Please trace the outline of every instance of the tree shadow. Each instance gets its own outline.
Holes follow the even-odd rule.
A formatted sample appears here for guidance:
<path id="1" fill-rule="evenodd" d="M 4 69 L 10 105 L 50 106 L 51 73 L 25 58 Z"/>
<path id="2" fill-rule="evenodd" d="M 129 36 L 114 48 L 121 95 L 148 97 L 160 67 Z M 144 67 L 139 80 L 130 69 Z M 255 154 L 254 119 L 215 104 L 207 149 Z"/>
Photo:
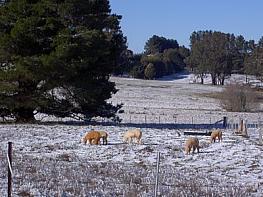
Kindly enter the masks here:
<path id="1" fill-rule="evenodd" d="M 221 120 L 214 123 L 208 124 L 201 124 L 203 123 L 198 124 L 180 123 L 125 123 L 107 122 L 87 121 L 58 121 L 42 122 L 37 124 L 44 125 L 61 125 L 80 126 L 109 126 L 128 127 L 142 128 L 161 129 L 190 129 L 197 130 L 208 129 L 219 128 L 223 129 L 225 127 L 224 126 Z"/>
<path id="2" fill-rule="evenodd" d="M 188 78 L 190 74 L 188 71 L 181 71 L 183 72 L 179 72 L 171 75 L 164 76 L 160 78 L 156 79 L 159 81 L 174 81 L 176 80 Z"/>

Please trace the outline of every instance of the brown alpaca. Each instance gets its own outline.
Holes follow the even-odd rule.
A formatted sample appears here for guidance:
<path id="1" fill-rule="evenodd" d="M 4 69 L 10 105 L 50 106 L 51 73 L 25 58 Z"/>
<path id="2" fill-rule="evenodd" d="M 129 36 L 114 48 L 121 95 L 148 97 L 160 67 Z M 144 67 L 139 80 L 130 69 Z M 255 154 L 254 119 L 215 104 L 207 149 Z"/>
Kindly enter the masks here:
<path id="1" fill-rule="evenodd" d="M 215 142 L 216 142 L 216 139 L 217 137 L 219 142 L 222 141 L 222 131 L 219 129 L 215 129 L 213 130 L 212 131 L 210 141 L 210 143 Z"/>
<path id="2" fill-rule="evenodd" d="M 199 147 L 200 149 L 199 145 L 199 141 L 198 138 L 194 137 L 189 137 L 191 138 L 188 138 L 185 144 L 185 148 L 186 154 L 190 154 L 192 147 L 193 149 L 192 153 L 194 153 L 197 148 L 197 152 L 199 153 Z"/>
<path id="3" fill-rule="evenodd" d="M 93 131 L 93 130 L 91 131 L 86 133 L 85 135 L 81 140 L 81 142 L 85 143 L 86 145 L 88 141 L 89 143 L 90 144 L 94 144 L 98 145 L 100 140 L 100 136 L 101 137 L 99 132 L 97 131 Z"/>
<path id="4" fill-rule="evenodd" d="M 108 141 L 107 140 L 108 136 L 107 132 L 103 131 L 97 131 L 100 133 L 100 137 L 101 137 L 103 141 L 103 146 L 104 144 L 107 145 Z"/>

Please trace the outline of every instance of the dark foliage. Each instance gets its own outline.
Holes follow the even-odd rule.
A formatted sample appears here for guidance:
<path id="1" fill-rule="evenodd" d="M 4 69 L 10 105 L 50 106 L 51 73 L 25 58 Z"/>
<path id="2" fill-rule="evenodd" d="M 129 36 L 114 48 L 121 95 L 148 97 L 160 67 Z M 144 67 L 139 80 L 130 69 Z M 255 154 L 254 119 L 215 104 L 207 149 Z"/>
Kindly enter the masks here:
<path id="1" fill-rule="evenodd" d="M 121 54 L 126 48 L 126 40 L 123 36 L 119 24 L 120 16 L 111 14 L 109 0 L 75 0 L 71 1 L 63 0 L 58 1 L 48 0 L 15 0 L 0 5 L 0 109 L 7 109 L 15 117 L 16 121 L 25 122 L 34 121 L 34 113 L 42 112 L 61 117 L 75 117 L 79 115 L 89 119 L 95 116 L 114 117 L 116 112 L 120 106 L 112 106 L 105 101 L 113 94 L 116 93 L 115 84 L 109 81 L 109 75 L 114 71 L 115 67 L 121 60 Z"/>

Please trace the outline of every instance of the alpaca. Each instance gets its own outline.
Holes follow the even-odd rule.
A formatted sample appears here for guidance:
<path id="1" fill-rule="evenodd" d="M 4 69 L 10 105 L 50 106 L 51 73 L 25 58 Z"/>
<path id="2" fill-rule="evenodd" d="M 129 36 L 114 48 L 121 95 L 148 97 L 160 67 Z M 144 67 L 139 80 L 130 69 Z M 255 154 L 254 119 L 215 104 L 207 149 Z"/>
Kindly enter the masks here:
<path id="1" fill-rule="evenodd" d="M 108 136 L 107 132 L 103 131 L 98 131 L 100 134 L 100 138 L 102 138 L 103 142 L 103 146 L 104 144 L 107 145 L 108 141 L 107 140 Z"/>
<path id="2" fill-rule="evenodd" d="M 197 152 L 199 153 L 199 147 L 200 149 L 199 145 L 199 141 L 198 138 L 194 137 L 189 137 L 191 138 L 188 138 L 185 144 L 185 148 L 186 154 L 190 154 L 192 148 L 193 148 L 193 152 L 191 153 L 194 153 L 197 148 Z"/>
<path id="3" fill-rule="evenodd" d="M 125 133 L 123 137 L 123 141 L 126 142 L 131 143 L 134 138 L 138 139 L 137 140 L 137 143 L 140 144 L 141 144 L 141 140 L 142 134 L 141 130 L 137 128 L 138 129 L 129 130 Z"/>
<path id="4" fill-rule="evenodd" d="M 210 143 L 215 142 L 216 142 L 216 139 L 217 137 L 219 142 L 222 141 L 222 131 L 219 129 L 213 129 L 211 134 Z"/>
<path id="5" fill-rule="evenodd" d="M 97 131 L 92 130 L 92 131 L 87 132 L 81 140 L 81 142 L 85 143 L 86 145 L 87 143 L 88 141 L 89 143 L 90 144 L 94 144 L 98 145 L 100 141 L 101 136 L 99 132 Z"/>

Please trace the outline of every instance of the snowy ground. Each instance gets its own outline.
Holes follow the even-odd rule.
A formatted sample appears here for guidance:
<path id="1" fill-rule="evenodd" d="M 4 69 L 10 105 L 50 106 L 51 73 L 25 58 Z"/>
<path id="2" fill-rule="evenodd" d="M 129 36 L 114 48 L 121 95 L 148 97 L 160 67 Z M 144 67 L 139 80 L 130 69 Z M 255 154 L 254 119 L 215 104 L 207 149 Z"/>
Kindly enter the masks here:
<path id="1" fill-rule="evenodd" d="M 0 125 L 0 190 L 1 196 L 6 196 L 7 190 L 6 160 L 7 142 L 13 141 L 13 163 L 14 183 L 13 188 L 14 196 L 83 196 L 153 196 L 155 176 L 156 157 L 158 150 L 161 154 L 160 167 L 159 191 L 162 196 L 220 196 L 261 196 L 263 192 L 263 159 L 262 152 L 263 146 L 258 145 L 258 131 L 255 127 L 248 130 L 250 138 L 245 138 L 233 134 L 233 129 L 223 130 L 223 142 L 208 144 L 209 136 L 198 136 L 201 145 L 200 154 L 184 155 L 183 146 L 187 136 L 183 135 L 183 131 L 208 131 L 210 123 L 220 122 L 212 126 L 221 126 L 223 116 L 227 116 L 231 122 L 238 122 L 239 118 L 244 118 L 250 123 L 256 123 L 263 113 L 229 113 L 222 110 L 217 100 L 199 96 L 203 94 L 222 91 L 222 87 L 218 87 L 207 85 L 190 84 L 188 75 L 165 78 L 158 81 L 149 81 L 119 78 L 113 78 L 119 91 L 110 101 L 114 103 L 124 103 L 124 113 L 119 114 L 123 120 L 122 124 L 113 126 L 105 124 L 99 125 L 67 124 L 55 124 L 45 123 L 38 125 Z M 80 138 L 91 128 L 108 131 L 109 135 L 109 144 L 96 146 L 80 144 Z M 122 136 L 125 131 L 138 126 L 143 132 L 142 145 L 130 145 L 122 143 Z"/>

